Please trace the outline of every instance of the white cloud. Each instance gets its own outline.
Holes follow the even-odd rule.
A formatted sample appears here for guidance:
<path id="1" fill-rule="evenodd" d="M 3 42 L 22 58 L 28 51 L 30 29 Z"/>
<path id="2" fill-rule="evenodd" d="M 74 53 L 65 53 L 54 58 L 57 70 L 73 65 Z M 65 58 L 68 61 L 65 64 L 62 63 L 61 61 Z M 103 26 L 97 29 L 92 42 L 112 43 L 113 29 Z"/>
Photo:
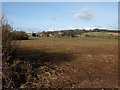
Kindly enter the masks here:
<path id="1" fill-rule="evenodd" d="M 85 8 L 76 12 L 75 13 L 72 18 L 74 19 L 78 19 L 87 21 L 92 20 L 93 16 L 91 13 L 91 10 L 87 8 Z"/>

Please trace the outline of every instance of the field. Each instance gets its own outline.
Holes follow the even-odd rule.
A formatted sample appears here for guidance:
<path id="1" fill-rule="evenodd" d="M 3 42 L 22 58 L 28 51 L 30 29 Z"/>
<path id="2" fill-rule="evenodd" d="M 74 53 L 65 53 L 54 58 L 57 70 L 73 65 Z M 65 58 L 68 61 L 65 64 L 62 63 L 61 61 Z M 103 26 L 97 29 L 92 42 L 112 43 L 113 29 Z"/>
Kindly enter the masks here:
<path id="1" fill-rule="evenodd" d="M 32 85 L 39 88 L 40 87 L 70 87 L 75 88 L 73 87 L 82 88 L 93 88 L 97 87 L 98 88 L 109 87 L 109 88 L 118 86 L 118 64 L 118 41 L 117 39 L 97 38 L 89 37 L 77 38 L 79 37 L 73 38 L 59 38 L 42 37 L 38 38 L 31 38 L 31 40 L 23 40 L 19 42 L 19 46 L 17 52 L 17 57 L 21 60 L 31 64 L 34 67 L 33 72 L 34 73 L 33 78 L 35 78 L 31 80 Z"/>
<path id="2" fill-rule="evenodd" d="M 118 35 L 118 33 L 114 32 L 88 32 L 86 33 L 81 34 L 84 35 L 82 36 L 86 35 L 94 37 L 105 38 L 111 39 L 112 37 L 112 39 L 115 38 L 117 39 Z"/>

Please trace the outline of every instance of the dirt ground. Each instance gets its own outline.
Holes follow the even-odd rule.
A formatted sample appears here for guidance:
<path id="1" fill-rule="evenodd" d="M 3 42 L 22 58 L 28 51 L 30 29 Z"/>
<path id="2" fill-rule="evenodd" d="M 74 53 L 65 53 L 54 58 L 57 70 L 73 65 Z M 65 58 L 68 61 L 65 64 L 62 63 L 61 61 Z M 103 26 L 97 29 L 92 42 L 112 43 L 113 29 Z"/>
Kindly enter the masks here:
<path id="1" fill-rule="evenodd" d="M 17 51 L 17 58 L 22 61 L 28 63 L 29 63 L 32 68 L 30 71 L 32 75 L 26 78 L 29 78 L 26 83 L 23 84 L 19 87 L 34 87 L 39 88 L 43 87 L 58 88 L 68 88 L 66 87 L 75 88 L 107 88 L 118 87 L 118 41 L 114 39 L 108 39 L 88 38 L 33 38 L 35 39 L 22 41 L 21 40 L 19 48 Z M 25 67 L 23 64 L 25 70 L 29 67 Z"/>

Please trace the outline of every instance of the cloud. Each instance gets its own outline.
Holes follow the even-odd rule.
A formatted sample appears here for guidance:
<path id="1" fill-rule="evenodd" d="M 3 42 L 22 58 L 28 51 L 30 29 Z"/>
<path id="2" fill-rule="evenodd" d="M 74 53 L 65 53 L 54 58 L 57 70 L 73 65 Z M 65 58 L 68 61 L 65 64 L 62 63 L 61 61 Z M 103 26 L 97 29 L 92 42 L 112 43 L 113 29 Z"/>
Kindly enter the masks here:
<path id="1" fill-rule="evenodd" d="M 90 11 L 92 10 L 85 8 L 83 9 L 82 9 L 76 12 L 75 13 L 72 18 L 74 19 L 78 19 L 86 21 L 88 21 L 92 20 L 93 16 Z"/>

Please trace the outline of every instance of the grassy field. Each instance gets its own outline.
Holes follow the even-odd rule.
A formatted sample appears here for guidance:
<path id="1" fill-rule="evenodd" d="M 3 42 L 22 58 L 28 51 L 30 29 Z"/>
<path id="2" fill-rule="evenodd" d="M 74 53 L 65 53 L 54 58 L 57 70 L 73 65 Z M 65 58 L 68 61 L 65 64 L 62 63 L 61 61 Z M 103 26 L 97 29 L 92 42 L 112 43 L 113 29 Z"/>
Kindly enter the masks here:
<path id="1" fill-rule="evenodd" d="M 35 66 L 36 79 L 30 82 L 34 82 L 37 86 L 35 87 L 41 87 L 41 85 L 40 81 L 41 81 L 44 80 L 42 83 L 44 83 L 44 87 L 73 87 L 86 88 L 90 88 L 99 87 L 97 88 L 104 87 L 117 87 L 118 83 L 117 84 L 118 77 L 118 73 L 117 71 L 118 67 L 117 63 L 118 59 L 118 40 L 116 39 L 94 38 L 90 37 L 78 38 L 52 38 L 43 37 L 39 38 L 33 38 L 30 40 L 26 40 L 20 41 L 20 44 L 18 50 L 17 57 L 21 60 L 28 62 L 32 64 L 35 64 L 36 68 Z M 45 66 L 44 74 L 42 74 L 41 66 Z M 41 76 L 42 78 L 45 77 L 41 80 Z M 47 69 L 45 68 L 49 68 L 49 70 Z M 44 62 L 44 65 L 40 65 L 43 64 Z"/>
<path id="2" fill-rule="evenodd" d="M 82 34 L 83 36 L 87 35 L 95 37 L 104 38 L 109 38 L 107 39 L 113 38 L 111 39 L 115 38 L 113 39 L 117 38 L 118 34 L 119 33 L 113 32 L 87 32 Z"/>

